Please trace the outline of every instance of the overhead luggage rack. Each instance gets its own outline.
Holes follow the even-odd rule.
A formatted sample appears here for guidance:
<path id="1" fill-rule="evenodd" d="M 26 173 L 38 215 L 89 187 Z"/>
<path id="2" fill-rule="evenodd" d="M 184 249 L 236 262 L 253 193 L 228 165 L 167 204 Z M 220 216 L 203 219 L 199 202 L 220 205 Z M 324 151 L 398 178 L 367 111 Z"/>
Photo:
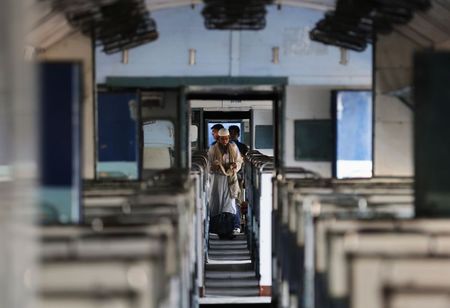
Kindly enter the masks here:
<path id="1" fill-rule="evenodd" d="M 84 34 L 88 36 L 92 36 L 98 46 L 102 46 L 105 53 L 110 54 L 135 47 L 155 40 L 159 37 L 156 27 L 156 23 L 149 13 L 143 0 L 78 0 L 74 1 L 62 0 L 45 0 L 51 2 L 54 9 L 63 12 L 71 25 L 79 30 Z"/>
<path id="2" fill-rule="evenodd" d="M 417 0 L 413 1 L 401 0 L 390 1 L 386 0 L 354 1 L 356 0 L 338 0 L 335 11 L 327 12 L 324 19 L 320 20 L 310 32 L 310 40 L 317 41 L 328 45 L 332 45 L 360 52 L 365 50 L 368 44 L 372 43 L 375 35 L 379 33 L 383 34 L 387 34 L 391 32 L 395 25 L 400 25 L 405 24 L 412 20 L 415 11 L 424 11 L 431 7 L 431 0 Z"/>
<path id="3" fill-rule="evenodd" d="M 202 13 L 205 19 L 205 25 L 207 29 L 228 30 L 259 30 L 264 29 L 266 25 L 266 21 L 265 17 L 267 12 L 265 6 L 273 3 L 273 0 L 204 0 L 205 6 Z"/>

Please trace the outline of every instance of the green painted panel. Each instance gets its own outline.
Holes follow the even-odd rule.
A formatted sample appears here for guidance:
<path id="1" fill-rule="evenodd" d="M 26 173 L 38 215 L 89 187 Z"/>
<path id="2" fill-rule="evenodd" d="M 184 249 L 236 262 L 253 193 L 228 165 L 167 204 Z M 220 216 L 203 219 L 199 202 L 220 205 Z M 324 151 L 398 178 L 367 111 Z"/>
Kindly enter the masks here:
<path id="1" fill-rule="evenodd" d="M 448 120 L 450 113 L 450 52 L 424 52 L 416 55 L 414 71 L 415 107 L 414 119 L 415 153 L 415 183 L 416 187 L 415 208 L 417 217 L 450 217 L 450 127 Z"/>
<path id="2" fill-rule="evenodd" d="M 273 125 L 256 125 L 255 128 L 255 148 L 258 149 L 273 149 L 274 145 L 273 138 L 274 133 L 273 128 L 274 130 Z"/>
<path id="3" fill-rule="evenodd" d="M 294 122 L 295 128 L 294 127 L 295 149 L 295 160 L 302 161 L 332 161 L 334 156 L 332 120 L 297 120 Z"/>
<path id="4" fill-rule="evenodd" d="M 234 77 L 222 76 L 200 77 L 125 77 L 106 77 L 106 86 L 111 87 L 151 88 L 155 88 L 176 87 L 194 85 L 202 85 L 206 86 L 221 85 L 287 85 L 288 79 L 284 77 Z"/>

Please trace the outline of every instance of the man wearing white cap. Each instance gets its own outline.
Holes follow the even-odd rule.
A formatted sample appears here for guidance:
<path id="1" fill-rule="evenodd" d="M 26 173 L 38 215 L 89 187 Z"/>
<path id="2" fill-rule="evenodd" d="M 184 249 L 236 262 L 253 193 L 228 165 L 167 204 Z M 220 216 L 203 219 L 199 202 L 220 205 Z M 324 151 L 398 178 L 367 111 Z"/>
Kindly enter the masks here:
<path id="1" fill-rule="evenodd" d="M 219 137 L 217 143 L 210 147 L 208 154 L 211 176 L 210 218 L 210 230 L 220 236 L 225 237 L 233 235 L 234 217 L 236 214 L 236 199 L 239 193 L 239 185 L 237 182 L 237 172 L 240 170 L 243 160 L 238 148 L 234 143 L 230 143 L 230 138 L 228 129 L 223 128 L 218 131 Z"/>

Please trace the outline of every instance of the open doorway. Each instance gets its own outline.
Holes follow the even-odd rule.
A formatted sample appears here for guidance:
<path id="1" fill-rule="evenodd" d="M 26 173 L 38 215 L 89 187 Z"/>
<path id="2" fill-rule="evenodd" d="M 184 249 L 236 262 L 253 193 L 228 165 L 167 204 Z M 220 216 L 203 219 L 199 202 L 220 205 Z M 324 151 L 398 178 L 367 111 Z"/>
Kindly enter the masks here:
<path id="1" fill-rule="evenodd" d="M 229 129 L 231 125 L 232 126 L 236 126 L 239 127 L 239 131 L 242 132 L 243 130 L 243 121 L 245 120 L 240 121 L 224 120 L 206 120 L 207 122 L 206 129 L 207 127 L 206 132 L 210 132 L 213 126 L 217 124 L 222 124 L 224 128 Z M 212 134 L 208 134 L 208 140 L 207 145 L 211 145 L 215 140 Z M 243 140 L 246 139 L 239 136 L 239 141 L 245 143 L 247 143 Z M 248 121 L 250 119 L 244 119 Z"/>
<path id="2" fill-rule="evenodd" d="M 204 99 L 197 93 L 195 98 L 189 100 L 192 111 L 191 118 L 192 119 L 191 128 L 197 130 L 198 140 L 192 144 L 193 149 L 200 150 L 208 149 L 214 141 L 211 131 L 212 126 L 216 124 L 222 124 L 226 129 L 233 125 L 238 126 L 240 134 L 238 140 L 243 143 L 247 144 L 251 149 L 257 150 L 266 155 L 274 156 L 275 137 L 274 112 L 274 97 L 268 96 L 264 98 L 256 98 L 253 100 L 239 100 L 235 96 L 233 100 L 229 100 L 225 95 L 223 99 L 209 100 L 211 99 Z"/>
<path id="3" fill-rule="evenodd" d="M 201 95 L 191 96 L 189 101 L 192 111 L 192 118 L 191 128 L 199 131 L 196 135 L 201 136 L 201 142 L 196 142 L 197 150 L 203 154 L 209 149 L 208 156 L 209 165 L 213 167 L 215 162 L 219 162 L 227 170 L 225 156 L 233 151 L 223 151 L 221 155 L 217 156 L 221 148 L 227 148 L 221 136 L 213 148 L 211 144 L 215 141 L 212 135 L 212 127 L 217 124 L 222 124 L 226 129 L 235 124 L 240 130 L 240 141 L 248 145 L 251 150 L 247 152 L 243 166 L 237 175 L 238 183 L 243 179 L 243 185 L 239 185 L 243 194 L 233 200 L 230 207 L 227 198 L 222 198 L 224 189 L 220 182 L 224 175 L 211 168 L 209 204 L 205 208 L 207 212 L 204 228 L 205 232 L 206 252 L 208 262 L 247 262 L 248 268 L 247 274 L 251 276 L 248 286 L 239 288 L 239 293 L 248 296 L 266 296 L 270 295 L 272 279 L 272 253 L 271 228 L 273 201 L 272 196 L 273 158 L 275 150 L 277 132 L 274 128 L 278 127 L 275 109 L 279 106 L 278 102 L 280 98 L 276 89 L 272 89 L 270 95 L 263 97 L 257 93 L 246 93 L 245 98 L 234 94 L 236 90 L 231 88 L 229 94 L 225 93 L 222 88 L 221 96 L 217 96 L 211 99 L 211 89 L 209 89 L 206 97 Z M 222 234 L 235 236 L 232 243 L 240 247 L 233 250 L 231 255 L 223 255 L 223 251 L 217 248 L 220 244 L 216 218 L 220 216 L 215 196 L 220 196 L 222 206 L 226 208 L 225 214 L 232 213 L 233 217 L 232 229 L 227 227 L 232 224 L 226 220 L 227 232 Z M 211 264 L 205 267 L 206 276 L 211 276 L 216 271 L 238 271 L 238 268 L 231 268 L 225 263 L 218 267 L 212 268 Z M 206 294 L 230 294 L 221 290 L 209 279 L 205 284 Z M 236 285 L 240 283 L 228 277 L 227 282 Z M 241 218 L 236 226 L 236 216 Z M 266 160 L 263 167 L 261 158 Z M 235 208 L 235 212 L 228 209 Z M 267 171 L 264 166 L 268 166 Z"/>

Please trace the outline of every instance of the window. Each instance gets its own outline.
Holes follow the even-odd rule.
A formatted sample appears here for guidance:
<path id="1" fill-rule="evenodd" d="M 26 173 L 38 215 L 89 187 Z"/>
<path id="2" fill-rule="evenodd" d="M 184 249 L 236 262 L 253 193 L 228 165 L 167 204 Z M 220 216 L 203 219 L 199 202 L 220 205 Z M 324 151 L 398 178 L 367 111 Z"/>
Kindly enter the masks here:
<path id="1" fill-rule="evenodd" d="M 155 170 L 171 168 L 174 164 L 174 151 L 175 137 L 174 126 L 172 122 L 165 120 L 153 120 L 143 123 L 143 169 L 151 170 Z"/>
<path id="2" fill-rule="evenodd" d="M 337 178 L 372 177 L 372 134 L 373 130 L 372 113 L 372 91 L 337 91 L 334 96 L 334 106 L 336 121 L 336 168 L 335 173 Z"/>
<path id="3" fill-rule="evenodd" d="M 189 137 L 191 145 L 190 145 L 192 150 L 198 150 L 199 148 L 199 138 L 198 140 L 199 132 L 199 127 L 196 125 L 190 125 L 189 133 Z"/>
<path id="4" fill-rule="evenodd" d="M 6 181 L 10 181 L 11 179 L 11 167 L 8 165 L 0 165 L 0 182 Z"/>

